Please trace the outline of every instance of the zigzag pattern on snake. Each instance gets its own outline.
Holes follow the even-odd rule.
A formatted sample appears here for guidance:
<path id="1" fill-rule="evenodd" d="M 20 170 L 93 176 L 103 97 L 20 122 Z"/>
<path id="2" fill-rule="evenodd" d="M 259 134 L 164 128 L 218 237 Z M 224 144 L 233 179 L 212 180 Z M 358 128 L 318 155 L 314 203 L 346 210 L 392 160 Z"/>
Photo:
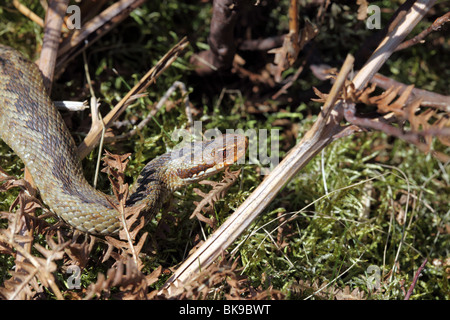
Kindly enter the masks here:
<path id="1" fill-rule="evenodd" d="M 0 44 L 0 138 L 9 145 L 22 160 L 29 171 L 44 203 L 64 221 L 75 228 L 88 233 L 104 235 L 109 234 L 117 234 L 121 227 L 119 212 L 110 204 L 116 199 L 93 188 L 86 180 L 83 174 L 75 143 L 62 118 L 44 89 L 41 73 L 35 64 L 13 49 Z M 147 218 L 152 217 L 162 206 L 164 202 L 174 190 L 209 176 L 231 165 L 244 155 L 247 147 L 247 140 L 244 136 L 226 134 L 211 141 L 201 142 L 194 142 L 182 148 L 159 156 L 145 166 L 136 181 L 126 203 L 126 208 L 139 208 Z"/>

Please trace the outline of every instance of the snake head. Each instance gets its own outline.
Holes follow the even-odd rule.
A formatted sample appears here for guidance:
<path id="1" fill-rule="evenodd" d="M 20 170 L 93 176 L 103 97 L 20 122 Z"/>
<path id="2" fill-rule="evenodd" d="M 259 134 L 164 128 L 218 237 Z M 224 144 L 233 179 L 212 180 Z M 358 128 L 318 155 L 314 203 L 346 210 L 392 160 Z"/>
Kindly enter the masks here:
<path id="1" fill-rule="evenodd" d="M 166 175 L 170 180 L 168 184 L 172 190 L 206 178 L 219 172 L 235 163 L 244 156 L 248 146 L 248 139 L 244 135 L 234 134 L 225 134 L 213 140 L 192 142 L 172 151 L 169 159 L 166 165 L 167 170 Z"/>

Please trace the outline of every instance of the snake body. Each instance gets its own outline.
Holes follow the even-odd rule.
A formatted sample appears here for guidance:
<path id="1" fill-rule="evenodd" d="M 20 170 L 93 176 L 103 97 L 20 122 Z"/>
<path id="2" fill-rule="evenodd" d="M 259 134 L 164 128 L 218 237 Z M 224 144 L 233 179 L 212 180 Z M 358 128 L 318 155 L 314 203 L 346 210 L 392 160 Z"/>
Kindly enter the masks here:
<path id="1" fill-rule="evenodd" d="M 88 233 L 101 235 L 116 234 L 121 229 L 120 214 L 113 206 L 115 199 L 93 188 L 84 177 L 80 160 L 76 152 L 76 145 L 62 118 L 44 89 L 41 73 L 35 64 L 14 49 L 0 44 L 0 137 L 22 160 L 29 171 L 44 203 L 59 217 L 72 227 Z M 248 140 L 243 136 L 226 134 L 211 141 L 190 143 L 185 147 L 162 155 L 149 162 L 144 168 L 137 179 L 126 202 L 126 209 L 139 209 L 147 218 L 153 216 L 162 206 L 164 202 L 173 191 L 181 187 L 209 176 L 230 165 L 245 154 Z"/>

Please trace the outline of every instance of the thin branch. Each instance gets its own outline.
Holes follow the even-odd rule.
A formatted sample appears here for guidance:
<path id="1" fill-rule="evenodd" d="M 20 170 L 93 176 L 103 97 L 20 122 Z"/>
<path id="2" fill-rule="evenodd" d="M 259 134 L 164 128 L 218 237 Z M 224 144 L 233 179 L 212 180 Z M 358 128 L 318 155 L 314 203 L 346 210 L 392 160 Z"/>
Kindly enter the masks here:
<path id="1" fill-rule="evenodd" d="M 61 30 L 63 23 L 64 16 L 66 12 L 69 0 L 54 0 L 50 2 L 46 15 L 45 22 L 45 28 L 42 48 L 39 63 L 39 67 L 43 75 L 44 85 L 48 93 L 50 93 L 52 85 L 58 50 L 60 38 Z"/>
<path id="2" fill-rule="evenodd" d="M 146 0 L 122 0 L 113 4 L 109 7 L 86 23 L 80 29 L 75 31 L 61 43 L 58 55 L 58 62 L 56 66 L 56 73 L 60 73 L 64 68 L 65 65 L 88 47 L 94 43 L 100 38 L 107 33 L 123 20 L 129 16 L 132 11 L 144 3 Z"/>
<path id="3" fill-rule="evenodd" d="M 27 7 L 21 3 L 20 2 L 19 0 L 13 0 L 13 4 L 15 8 L 25 16 L 37 24 L 41 27 L 44 28 L 44 22 L 42 18 L 41 18 L 32 11 Z"/>
<path id="4" fill-rule="evenodd" d="M 356 117 L 356 109 L 354 103 L 350 103 L 346 105 L 346 109 L 344 112 L 345 119 L 352 124 L 364 128 L 368 128 L 384 132 L 392 136 L 405 140 L 405 141 L 415 145 L 418 149 L 425 153 L 431 152 L 433 155 L 435 157 L 441 161 L 445 162 L 450 160 L 450 157 L 440 152 L 434 150 L 430 150 L 430 148 L 428 144 L 421 142 L 420 136 L 418 133 L 410 132 L 403 132 L 402 128 L 395 127 L 384 122 L 362 117 Z"/>
<path id="5" fill-rule="evenodd" d="M 450 12 L 447 12 L 447 13 L 440 17 L 435 20 L 432 25 L 431 25 L 426 29 L 413 38 L 406 41 L 400 44 L 395 50 L 396 51 L 402 50 L 410 47 L 418 43 L 424 42 L 424 38 L 430 34 L 431 32 L 439 30 L 444 24 L 450 21 Z"/>
<path id="6" fill-rule="evenodd" d="M 410 286 L 404 299 L 405 300 L 409 300 L 410 297 L 413 291 L 418 279 L 426 264 L 428 260 L 426 257 L 422 264 L 417 271 L 414 277 L 413 281 Z"/>
<path id="7" fill-rule="evenodd" d="M 287 182 L 319 152 L 330 143 L 336 139 L 336 135 L 344 129 L 339 125 L 342 115 L 343 103 L 339 102 L 335 105 L 339 93 L 353 65 L 353 62 L 344 64 L 319 116 L 311 129 L 307 132 L 303 138 L 273 170 L 244 202 L 207 241 L 178 268 L 165 284 L 159 294 L 166 294 L 170 296 L 176 293 L 197 274 L 200 268 L 204 268 L 214 261 L 254 220 L 270 203 Z M 362 89 L 389 57 L 398 45 L 422 18 L 436 1 L 418 1 L 405 13 L 404 18 L 400 20 L 398 26 L 389 33 L 368 61 L 355 78 L 354 82 L 357 89 Z"/>
<path id="8" fill-rule="evenodd" d="M 396 29 L 401 21 L 405 18 L 406 13 L 410 11 L 415 2 L 414 0 L 407 0 L 401 5 L 400 5 L 396 11 L 391 17 L 385 27 L 377 32 L 373 33 L 373 35 L 366 39 L 360 47 L 355 55 L 356 59 L 355 66 L 359 69 L 367 59 L 380 44 L 382 40 L 386 38 L 387 35 L 392 33 L 392 31 Z"/>
<path id="9" fill-rule="evenodd" d="M 191 62 L 197 66 L 196 72 L 201 75 L 207 75 L 218 70 L 223 70 L 231 68 L 236 49 L 236 45 L 234 37 L 234 29 L 239 12 L 246 1 L 240 0 L 214 0 L 213 4 L 210 28 L 210 33 L 208 38 L 208 42 L 210 46 L 210 50 L 203 51 L 193 56 L 193 58 Z"/>
<path id="10" fill-rule="evenodd" d="M 119 206 L 118 204 L 118 209 L 120 213 L 120 219 L 123 227 L 122 231 L 125 233 L 129 248 L 132 254 L 132 257 L 134 262 L 137 267 L 139 265 L 138 260 L 134 243 L 129 231 L 129 227 L 127 225 L 125 214 L 125 201 L 120 201 Z"/>
<path id="11" fill-rule="evenodd" d="M 188 121 L 189 128 L 193 131 L 193 123 L 194 123 L 190 109 L 190 105 L 188 93 L 185 84 L 179 81 L 175 81 L 172 85 L 166 92 L 154 108 L 150 112 L 147 117 L 140 122 L 134 129 L 128 132 L 118 136 L 108 137 L 104 139 L 105 143 L 109 143 L 118 141 L 122 141 L 128 139 L 144 128 L 163 106 L 177 88 L 181 91 L 185 104 L 185 110 Z"/>
<path id="12" fill-rule="evenodd" d="M 353 58 L 349 56 L 344 64 L 325 105 L 317 120 L 310 131 L 306 133 L 304 137 L 273 170 L 244 202 L 206 242 L 180 266 L 163 287 L 161 294 L 168 293 L 169 295 L 176 294 L 180 288 L 198 273 L 199 269 L 207 267 L 212 262 L 258 217 L 290 179 L 298 173 L 317 153 L 334 140 L 334 136 L 343 129 L 339 124 L 341 116 L 338 112 L 332 112 L 332 107 L 338 96 L 339 91 L 343 88 L 345 80 L 353 65 Z"/>
<path id="13" fill-rule="evenodd" d="M 275 36 L 262 39 L 245 40 L 241 42 L 238 46 L 239 50 L 248 51 L 267 51 L 274 48 L 280 47 L 283 43 L 284 39 L 286 35 L 282 35 L 278 36 Z"/>
<path id="14" fill-rule="evenodd" d="M 421 106 L 432 107 L 446 112 L 450 112 L 450 96 L 443 95 L 433 92 L 418 88 L 413 88 L 409 97 L 406 102 L 410 103 L 414 100 L 421 99 Z M 393 87 L 399 88 L 399 94 L 402 94 L 409 86 L 378 73 L 376 73 L 370 81 L 370 83 L 374 83 L 379 87 L 386 90 Z M 329 80 L 333 81 L 330 75 L 330 71 L 334 69 L 330 66 L 325 64 L 314 64 L 310 66 L 310 68 L 315 77 L 322 81 Z"/>
<path id="15" fill-rule="evenodd" d="M 398 22 L 397 27 L 389 32 L 365 64 L 361 69 L 353 80 L 356 89 L 360 90 L 367 84 L 386 61 L 390 57 L 392 53 L 423 17 L 434 4 L 437 0 L 420 0 L 415 2 L 409 10 L 405 12 L 405 13 Z"/>
<path id="16" fill-rule="evenodd" d="M 125 110 L 129 103 L 130 99 L 146 90 L 151 84 L 155 83 L 157 78 L 174 62 L 186 47 L 188 44 L 187 38 L 183 38 L 180 42 L 173 47 L 164 57 L 160 59 L 158 63 L 152 68 L 146 74 L 127 94 L 103 119 L 105 128 L 109 128 L 113 123 Z M 88 134 L 83 141 L 78 147 L 78 153 L 80 158 L 84 158 L 97 144 L 101 136 L 102 126 L 96 125 L 98 126 L 92 126 Z"/>

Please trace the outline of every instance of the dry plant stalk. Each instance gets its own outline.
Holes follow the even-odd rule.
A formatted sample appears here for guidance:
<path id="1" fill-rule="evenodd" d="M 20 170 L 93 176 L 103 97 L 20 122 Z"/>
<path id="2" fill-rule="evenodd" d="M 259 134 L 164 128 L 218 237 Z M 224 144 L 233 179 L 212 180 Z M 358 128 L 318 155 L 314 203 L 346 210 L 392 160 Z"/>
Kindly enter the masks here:
<path id="1" fill-rule="evenodd" d="M 170 295 L 175 294 L 192 279 L 199 270 L 210 264 L 242 233 L 267 206 L 288 181 L 314 156 L 327 145 L 341 136 L 352 133 L 358 130 L 357 126 L 340 127 L 340 123 L 343 117 L 343 101 L 336 102 L 339 97 L 339 91 L 344 87 L 344 83 L 353 65 L 353 61 L 349 62 L 347 58 L 334 84 L 321 113 L 311 129 L 306 133 L 304 137 L 254 191 L 247 199 L 208 240 L 201 245 L 175 272 L 167 282 L 161 292 Z M 398 22 L 397 26 L 389 32 L 369 59 L 353 80 L 354 88 L 361 90 L 389 57 L 396 48 L 423 17 L 436 1 L 419 0 L 406 12 Z"/>
<path id="2" fill-rule="evenodd" d="M 106 129 L 110 127 L 117 118 L 124 112 L 126 108 L 136 97 L 138 95 L 147 89 L 151 84 L 155 83 L 157 78 L 173 63 L 187 46 L 188 42 L 186 38 L 183 38 L 180 42 L 173 47 L 165 56 L 160 59 L 156 65 L 147 72 L 147 73 L 108 114 L 103 118 L 104 126 Z M 97 144 L 100 139 L 103 128 L 102 124 L 96 126 L 92 126 L 88 134 L 83 141 L 78 147 L 78 153 L 81 159 L 85 157 Z"/>
<path id="3" fill-rule="evenodd" d="M 44 27 L 44 23 L 43 19 L 38 16 L 32 11 L 27 7 L 21 3 L 20 2 L 19 0 L 13 0 L 13 2 L 12 2 L 15 8 L 25 16 L 36 23 L 37 24 L 41 27 L 43 28 Z"/>
<path id="4" fill-rule="evenodd" d="M 421 99 L 421 106 L 426 107 L 430 107 L 438 109 L 442 111 L 450 112 L 450 96 L 447 96 L 433 92 L 417 88 L 413 88 L 409 97 L 406 103 L 410 103 L 414 100 Z M 389 78 L 378 73 L 369 81 L 375 84 L 382 89 L 387 90 L 392 87 L 400 87 L 399 94 L 402 94 L 409 86 Z"/>
<path id="5" fill-rule="evenodd" d="M 357 90 L 364 88 L 364 87 L 387 60 L 398 46 L 406 37 L 423 17 L 434 4 L 436 0 L 420 0 L 415 2 L 409 10 L 396 21 L 396 27 L 390 30 L 373 53 L 368 60 L 357 74 L 353 80 L 354 85 Z"/>
<path id="6" fill-rule="evenodd" d="M 400 44 L 395 50 L 396 51 L 402 50 L 421 42 L 425 40 L 422 40 L 430 33 L 438 30 L 446 23 L 450 21 L 450 12 L 447 12 L 447 13 L 440 17 L 435 20 L 432 25 L 429 26 L 429 27 L 413 38 L 406 41 Z"/>
<path id="7" fill-rule="evenodd" d="M 54 0 L 49 3 L 49 8 L 46 13 L 45 22 L 45 29 L 42 48 L 39 63 L 39 68 L 43 74 L 44 86 L 50 94 L 51 90 L 58 51 L 61 30 L 63 23 L 69 0 Z"/>
<path id="8" fill-rule="evenodd" d="M 289 180 L 323 148 L 334 140 L 336 135 L 344 129 L 339 126 L 341 115 L 331 110 L 353 65 L 353 58 L 349 56 L 344 64 L 327 102 L 313 127 L 305 136 L 289 153 L 244 202 L 210 237 L 200 248 L 183 263 L 166 283 L 161 293 L 175 294 L 198 272 L 199 268 L 203 268 L 213 262 L 254 220 L 271 201 Z"/>
<path id="9" fill-rule="evenodd" d="M 115 26 L 127 17 L 133 10 L 137 8 L 145 2 L 145 0 L 122 0 L 113 4 L 102 12 L 96 15 L 90 20 L 84 23 L 82 27 L 78 30 L 74 30 L 69 36 L 62 41 L 58 53 L 58 59 L 57 72 L 60 72 L 66 64 L 89 46 L 96 42 L 101 37 L 111 30 Z M 90 9 L 85 15 L 87 16 L 92 14 L 92 9 Z M 90 6 L 95 5 L 96 4 L 90 4 Z M 87 45 L 82 44 L 87 43 Z"/>
<path id="10" fill-rule="evenodd" d="M 185 84 L 179 81 L 175 81 L 159 101 L 151 110 L 145 119 L 141 120 L 139 124 L 135 126 L 135 128 L 127 132 L 117 136 L 104 137 L 104 143 L 109 143 L 118 141 L 122 141 L 128 139 L 142 130 L 165 104 L 173 92 L 178 88 L 182 93 L 185 105 L 185 109 L 186 115 L 188 119 L 188 125 L 192 132 L 193 131 L 192 127 L 194 122 L 191 112 L 189 97 Z M 146 94 L 142 94 L 143 97 Z M 140 96 L 137 95 L 133 97 Z"/>
<path id="11" fill-rule="evenodd" d="M 298 0 L 291 0 L 289 10 L 289 33 L 284 37 L 282 46 L 268 51 L 268 53 L 272 53 L 275 54 L 274 61 L 275 66 L 274 75 L 275 81 L 280 82 L 282 81 L 282 73 L 295 63 L 299 54 L 307 43 L 311 41 L 318 33 L 318 28 L 308 21 L 305 21 L 305 27 L 299 32 L 298 5 Z"/>

